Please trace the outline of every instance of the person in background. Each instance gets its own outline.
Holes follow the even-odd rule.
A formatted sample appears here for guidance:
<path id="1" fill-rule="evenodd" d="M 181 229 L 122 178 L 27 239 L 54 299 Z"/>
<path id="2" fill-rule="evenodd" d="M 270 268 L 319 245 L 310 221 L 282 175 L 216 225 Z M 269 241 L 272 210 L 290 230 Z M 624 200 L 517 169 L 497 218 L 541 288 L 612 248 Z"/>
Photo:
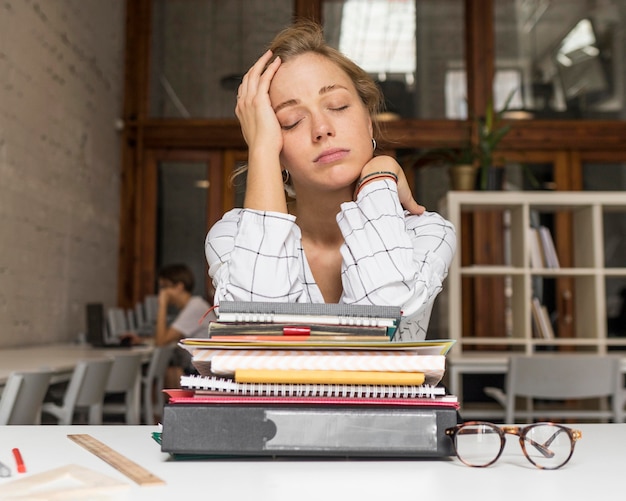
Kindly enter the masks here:
<path id="1" fill-rule="evenodd" d="M 455 230 L 449 221 L 417 204 L 401 166 L 393 157 L 375 154 L 380 133 L 376 120 L 383 107 L 383 97 L 378 86 L 364 70 L 324 41 L 321 27 L 311 22 L 299 22 L 278 34 L 268 49 L 248 71 L 239 86 L 235 111 L 248 146 L 247 181 L 243 208 L 231 209 L 208 232 L 205 249 L 218 307 L 220 300 L 364 304 L 401 306 L 403 318 L 396 340 L 424 340 L 433 302 L 440 291 L 456 248 Z"/>
<path id="2" fill-rule="evenodd" d="M 197 337 L 207 337 L 208 322 L 215 317 L 206 314 L 211 307 L 203 297 L 193 294 L 195 283 L 193 274 L 189 267 L 183 264 L 170 264 L 162 268 L 158 273 L 158 308 L 155 332 L 155 344 L 159 346 L 177 342 L 182 338 Z M 171 305 L 177 312 L 172 322 L 168 324 L 168 310 Z"/>
<path id="3" fill-rule="evenodd" d="M 170 264 L 160 269 L 158 273 L 158 305 L 157 316 L 154 334 L 154 342 L 157 347 L 177 342 L 182 339 L 195 337 L 202 338 L 208 337 L 208 323 L 216 319 L 209 303 L 202 297 L 193 293 L 195 283 L 194 276 L 189 267 L 183 264 Z M 180 386 L 180 375 L 196 373 L 191 361 L 191 355 L 185 350 L 180 348 L 174 352 L 173 359 L 167 374 L 165 384 L 169 388 L 175 388 Z M 172 321 L 168 321 L 170 306 L 176 311 Z"/>

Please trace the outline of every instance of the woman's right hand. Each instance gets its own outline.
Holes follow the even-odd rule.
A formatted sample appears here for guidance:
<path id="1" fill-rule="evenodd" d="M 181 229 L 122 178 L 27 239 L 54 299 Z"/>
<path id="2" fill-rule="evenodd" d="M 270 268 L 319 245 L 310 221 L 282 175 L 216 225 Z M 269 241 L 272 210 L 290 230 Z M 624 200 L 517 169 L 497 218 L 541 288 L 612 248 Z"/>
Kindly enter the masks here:
<path id="1" fill-rule="evenodd" d="M 271 104 L 269 93 L 270 84 L 281 63 L 281 58 L 277 57 L 265 68 L 273 55 L 269 50 L 261 56 L 245 75 L 238 89 L 235 113 L 240 123 L 244 138 L 250 149 L 260 146 L 264 148 L 273 148 L 278 155 L 282 148 L 282 131 Z"/>

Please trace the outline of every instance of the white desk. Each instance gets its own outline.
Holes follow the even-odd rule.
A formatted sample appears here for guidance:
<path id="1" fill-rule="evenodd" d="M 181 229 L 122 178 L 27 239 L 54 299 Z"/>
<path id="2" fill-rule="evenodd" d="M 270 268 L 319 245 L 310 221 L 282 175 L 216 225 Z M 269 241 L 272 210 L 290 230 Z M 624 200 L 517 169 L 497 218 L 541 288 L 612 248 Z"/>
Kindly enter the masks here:
<path id="1" fill-rule="evenodd" d="M 504 454 L 494 466 L 482 469 L 465 467 L 457 459 L 419 460 L 317 460 L 299 459 L 174 461 L 160 451 L 160 447 L 151 437 L 154 426 L 0 426 L 0 460 L 14 469 L 11 447 L 20 447 L 28 472 L 0 479 L 0 500 L 4 485 L 10 481 L 50 470 L 63 465 L 79 464 L 127 483 L 127 488 L 107 499 L 154 500 L 192 499 L 297 501 L 342 499 L 363 501 L 388 499 L 403 500 L 453 500 L 510 501 L 536 499 L 565 500 L 595 499 L 601 489 L 619 497 L 623 490 L 623 472 L 626 459 L 626 424 L 587 424 L 575 427 L 584 432 L 570 462 L 560 470 L 544 471 L 534 468 L 523 455 L 516 437 L 509 437 Z M 87 433 L 166 481 L 166 485 L 140 487 L 103 461 L 67 438 L 67 433 Z"/>
<path id="2" fill-rule="evenodd" d="M 153 349 L 150 345 L 127 348 L 116 348 L 112 349 L 100 348 L 94 348 L 88 345 L 70 344 L 55 344 L 51 345 L 41 345 L 25 347 L 0 349 L 0 388 L 5 384 L 11 372 L 18 371 L 38 370 L 44 368 L 52 370 L 55 374 L 52 381 L 56 382 L 68 380 L 72 373 L 78 361 L 119 355 L 125 351 L 139 352 L 144 354 L 146 363 L 148 361 Z"/>

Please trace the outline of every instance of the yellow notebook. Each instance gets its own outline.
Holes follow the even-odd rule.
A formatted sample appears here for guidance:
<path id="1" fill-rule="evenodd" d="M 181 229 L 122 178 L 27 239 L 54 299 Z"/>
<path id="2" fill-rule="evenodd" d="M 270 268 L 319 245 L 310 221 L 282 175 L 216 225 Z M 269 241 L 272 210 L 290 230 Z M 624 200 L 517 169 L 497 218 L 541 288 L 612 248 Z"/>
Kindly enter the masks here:
<path id="1" fill-rule="evenodd" d="M 357 371 L 313 370 L 274 370 L 252 369 L 236 369 L 235 374 L 235 381 L 239 383 L 283 383 L 306 384 L 354 384 L 377 385 L 422 385 L 425 381 L 425 373 L 413 372 L 391 372 Z"/>

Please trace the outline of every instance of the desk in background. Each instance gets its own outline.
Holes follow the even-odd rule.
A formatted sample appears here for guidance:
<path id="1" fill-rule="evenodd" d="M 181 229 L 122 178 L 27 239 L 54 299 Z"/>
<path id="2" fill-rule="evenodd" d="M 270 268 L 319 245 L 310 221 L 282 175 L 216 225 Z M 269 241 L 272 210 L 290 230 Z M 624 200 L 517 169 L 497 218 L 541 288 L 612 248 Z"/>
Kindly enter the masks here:
<path id="1" fill-rule="evenodd" d="M 148 362 L 153 349 L 150 345 L 127 348 L 116 348 L 112 349 L 102 348 L 94 348 L 88 345 L 70 344 L 55 344 L 51 345 L 40 345 L 25 347 L 0 349 L 0 389 L 4 386 L 11 372 L 16 371 L 25 371 L 38 370 L 45 368 L 54 371 L 53 382 L 68 381 L 78 361 L 119 355 L 125 351 L 139 352 L 144 355 L 146 364 Z"/>
<path id="2" fill-rule="evenodd" d="M 623 470 L 626 463 L 626 424 L 584 424 L 576 427 L 584 432 L 569 463 L 558 471 L 544 471 L 533 467 L 523 455 L 516 437 L 508 437 L 504 454 L 494 466 L 486 468 L 470 468 L 451 458 L 432 460 L 352 460 L 265 459 L 174 461 L 162 451 L 150 434 L 158 428 L 151 426 L 0 426 L 0 460 L 14 468 L 11 448 L 20 447 L 28 472 L 8 479 L 0 478 L 0 500 L 4 484 L 12 479 L 43 472 L 68 464 L 79 464 L 125 482 L 129 487 L 108 499 L 142 500 L 211 499 L 294 501 L 351 499 L 362 501 L 387 499 L 404 500 L 426 499 L 431 500 L 488 501 L 542 499 L 566 500 L 593 499 L 601 492 L 623 492 Z M 67 434 L 87 433 L 165 481 L 166 485 L 140 487 L 109 465 L 69 439 Z"/>

